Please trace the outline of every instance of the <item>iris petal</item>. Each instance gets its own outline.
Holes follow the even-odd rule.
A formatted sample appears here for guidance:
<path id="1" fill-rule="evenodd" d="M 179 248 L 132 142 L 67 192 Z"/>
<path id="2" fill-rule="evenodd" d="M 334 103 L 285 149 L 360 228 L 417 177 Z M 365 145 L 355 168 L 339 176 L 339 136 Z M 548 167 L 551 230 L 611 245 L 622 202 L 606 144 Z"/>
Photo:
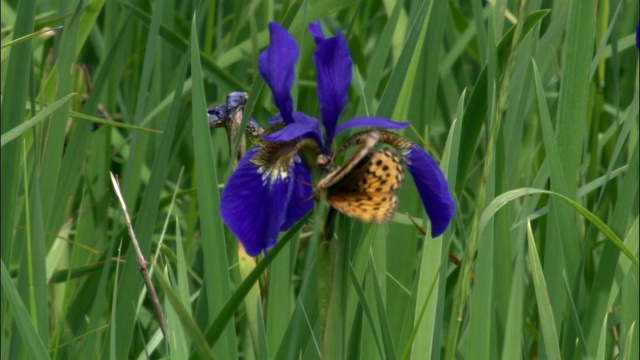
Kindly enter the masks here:
<path id="1" fill-rule="evenodd" d="M 321 42 L 326 39 L 325 38 L 325 37 L 322 30 L 321 24 L 319 20 L 318 19 L 315 23 L 313 22 L 310 23 L 308 29 L 309 31 L 312 35 L 317 46 Z"/>
<path id="2" fill-rule="evenodd" d="M 298 138 L 310 138 L 316 141 L 322 147 L 322 133 L 317 119 L 296 111 L 293 115 L 295 122 L 286 126 L 282 129 L 267 135 L 263 136 L 263 139 L 272 142 L 281 142 L 294 140 Z"/>
<path id="3" fill-rule="evenodd" d="M 637 25 L 636 30 L 636 45 L 639 52 L 640 50 L 640 21 Z"/>
<path id="4" fill-rule="evenodd" d="M 349 53 L 349 49 L 343 36 L 340 32 L 337 36 L 326 39 L 318 43 L 317 48 L 313 57 L 317 73 L 317 80 L 319 104 L 326 136 L 325 143 L 330 144 L 333 140 L 338 119 L 345 106 L 347 100 L 348 90 L 352 77 L 352 60 Z"/>
<path id="5" fill-rule="evenodd" d="M 286 211 L 286 215 L 285 220 L 281 227 L 280 231 L 286 231 L 309 212 L 314 206 L 312 186 L 311 183 L 311 175 L 309 171 L 304 165 L 299 156 L 296 156 L 290 167 L 290 172 L 292 176 L 293 187 Z"/>
<path id="6" fill-rule="evenodd" d="M 336 132 L 338 134 L 346 130 L 358 127 L 373 127 L 391 129 L 396 130 L 400 130 L 405 128 L 410 125 L 410 122 L 396 122 L 388 119 L 376 117 L 358 117 L 347 121 L 343 123 L 337 127 Z"/>
<path id="7" fill-rule="evenodd" d="M 406 160 L 407 167 L 413 178 L 422 200 L 425 209 L 428 215 L 432 225 L 432 237 L 436 237 L 444 232 L 453 218 L 455 211 L 455 204 L 448 187 L 448 185 L 443 173 L 435 160 L 422 149 L 414 145 L 403 152 Z"/>
<path id="8" fill-rule="evenodd" d="M 299 50 L 295 40 L 284 28 L 273 22 L 268 25 L 270 33 L 270 45 L 263 51 L 258 60 L 258 67 L 261 74 L 265 81 L 271 89 L 276 107 L 280 110 L 284 122 L 288 124 L 293 122 L 292 116 L 293 106 L 293 102 L 290 92 L 293 84 L 295 73 L 295 65 L 297 61 Z"/>
<path id="9" fill-rule="evenodd" d="M 287 204 L 294 188 L 290 176 L 284 178 L 280 177 L 275 180 L 268 176 L 263 176 L 259 167 L 250 161 L 259 150 L 253 147 L 241 159 L 238 166 L 229 179 L 221 195 L 221 216 L 231 231 L 240 241 L 249 255 L 256 256 L 267 249 L 275 245 L 278 235 L 287 215 Z"/>
<path id="10" fill-rule="evenodd" d="M 279 142 L 290 141 L 302 136 L 312 131 L 308 126 L 303 124 L 295 123 L 288 125 L 284 128 L 268 135 L 263 136 L 263 139 L 272 142 Z"/>

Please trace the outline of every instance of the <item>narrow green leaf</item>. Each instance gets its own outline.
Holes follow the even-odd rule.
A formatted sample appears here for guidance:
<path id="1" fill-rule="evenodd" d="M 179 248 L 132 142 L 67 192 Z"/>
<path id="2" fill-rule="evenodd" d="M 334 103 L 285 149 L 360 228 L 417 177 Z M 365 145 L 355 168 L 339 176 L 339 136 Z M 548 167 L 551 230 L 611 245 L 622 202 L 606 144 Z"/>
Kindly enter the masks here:
<path id="1" fill-rule="evenodd" d="M 61 98 L 48 106 L 44 107 L 42 111 L 41 111 L 30 119 L 24 122 L 10 130 L 2 134 L 1 139 L 1 147 L 13 140 L 25 133 L 30 129 L 37 125 L 42 121 L 46 119 L 55 111 L 61 106 L 70 100 L 73 96 L 77 95 L 75 92 Z"/>
<path id="2" fill-rule="evenodd" d="M 569 305 L 569 309 L 571 321 L 573 326 L 576 330 L 577 334 L 577 340 L 578 346 L 582 352 L 582 356 L 588 357 L 588 350 L 586 347 L 586 341 L 576 306 L 576 303 L 572 295 L 569 283 L 568 284 L 567 274 L 563 272 L 563 276 L 565 288 Z"/>
<path id="3" fill-rule="evenodd" d="M 487 111 L 487 68 L 485 67 L 478 77 L 473 87 L 474 89 L 470 96 L 464 115 L 461 126 L 462 131 L 461 138 L 464 139 L 466 144 L 476 144 L 483 124 L 485 115 Z M 473 157 L 475 146 L 465 146 L 460 149 L 460 160 L 458 164 L 458 176 L 464 179 L 467 175 L 468 169 Z M 528 15 L 525 20 L 520 38 L 521 42 L 531 30 L 548 14 L 549 10 L 541 10 Z M 507 52 L 512 43 L 515 27 L 512 27 L 502 38 L 498 46 L 498 61 L 500 65 L 498 71 L 501 71 Z M 456 189 L 456 193 L 461 195 L 462 187 L 465 182 L 458 182 Z M 520 44 L 513 44 L 517 47 Z M 516 51 L 515 48 L 510 51 Z"/>
<path id="4" fill-rule="evenodd" d="M 366 298 L 363 288 L 358 279 L 353 266 L 350 266 L 351 271 L 350 272 L 351 281 L 353 285 L 358 298 L 359 303 L 362 307 L 365 315 L 367 319 L 371 330 L 374 334 L 374 338 L 375 342 L 380 358 L 384 358 L 382 347 L 380 343 L 380 336 L 376 333 L 376 329 L 375 322 L 373 317 L 371 308 Z"/>
<path id="5" fill-rule="evenodd" d="M 524 248 L 522 248 L 516 253 L 515 268 L 512 279 L 507 317 L 507 321 L 505 327 L 505 337 L 503 342 L 502 355 L 502 360 L 508 360 L 517 358 L 522 355 L 523 351 L 522 347 L 523 317 L 523 310 L 525 303 L 525 289 L 524 278 L 525 280 L 524 267 L 525 263 L 524 256 Z"/>
<path id="6" fill-rule="evenodd" d="M 89 121 L 93 123 L 100 124 L 113 127 L 134 130 L 138 130 L 153 133 L 161 134 L 164 133 L 160 130 L 153 129 L 135 125 L 113 121 L 73 111 L 69 111 L 69 115 L 75 119 Z"/>
<path id="7" fill-rule="evenodd" d="M 591 212 L 570 198 L 554 192 L 540 189 L 526 188 L 521 188 L 506 192 L 495 198 L 486 208 L 483 212 L 480 221 L 480 229 L 484 228 L 491 217 L 501 208 L 509 202 L 523 196 L 538 194 L 547 194 L 555 196 L 565 201 L 581 214 L 599 230 L 637 266 L 639 265 L 638 259 L 629 250 L 622 241 L 604 222 Z"/>
<path id="8" fill-rule="evenodd" d="M 603 360 L 607 358 L 606 353 L 607 344 L 606 342 L 606 338 L 608 327 L 608 314 L 606 314 L 602 323 L 602 325 L 599 339 L 597 347 L 597 352 L 595 355 L 595 359 L 598 360 Z"/>
<path id="9" fill-rule="evenodd" d="M 383 298 L 380 284 L 376 272 L 375 262 L 371 256 L 371 266 L 369 269 L 369 273 L 374 286 L 374 292 L 379 321 L 379 325 L 381 330 L 381 334 L 382 342 L 384 346 L 385 356 L 386 359 L 396 359 L 396 353 L 392 338 L 390 331 Z"/>
<path id="10" fill-rule="evenodd" d="M 547 287 L 542 268 L 538 255 L 534 238 L 530 223 L 527 223 L 527 236 L 529 247 L 529 264 L 531 268 L 540 319 L 542 333 L 544 340 L 544 350 L 548 359 L 555 360 L 561 359 L 557 333 L 549 300 L 547 293 Z"/>
<path id="11" fill-rule="evenodd" d="M 635 328 L 636 322 L 633 322 L 631 326 L 627 335 L 627 337 L 625 340 L 623 352 L 621 359 L 628 360 L 633 359 L 633 355 L 631 354 L 634 343 L 633 339 L 635 334 Z M 636 344 L 636 350 L 637 348 L 637 342 Z"/>
<path id="12" fill-rule="evenodd" d="M 30 78 L 33 54 L 30 39 L 13 47 L 7 63 L 5 73 L 5 62 L 3 61 L 2 83 L 3 82 L 0 130 L 2 134 L 22 124 L 25 117 L 24 103 L 26 103 L 28 86 L 29 82 L 24 80 Z M 16 142 L 2 148 L 0 166 L 3 175 L 0 200 L 3 214 L 0 218 L 1 246 L 1 257 L 7 264 L 11 264 L 11 257 L 15 227 L 16 206 L 18 197 L 18 187 L 21 174 L 19 170 L 21 145 Z M 25 0 L 17 3 L 17 16 L 15 20 L 14 38 L 18 38 L 33 32 L 36 4 L 35 0 Z M 6 2 L 2 2 L 4 8 Z"/>
<path id="13" fill-rule="evenodd" d="M 285 246 L 297 233 L 305 222 L 310 218 L 312 213 L 306 215 L 279 239 L 278 243 L 269 251 L 269 255 L 261 260 L 231 296 L 216 318 L 206 331 L 205 336 L 209 344 L 215 344 L 222 334 L 226 326 L 232 317 L 236 310 L 242 303 L 242 301 L 272 261 L 282 250 Z"/>
<path id="14" fill-rule="evenodd" d="M 2 44 L 1 47 L 3 49 L 7 47 L 13 46 L 21 43 L 50 31 L 54 31 L 62 28 L 62 25 L 57 27 L 44 29 L 12 40 Z"/>
<path id="15" fill-rule="evenodd" d="M 419 269 L 416 303 L 417 304 L 413 318 L 416 332 L 414 336 L 420 340 L 414 342 L 411 350 L 412 358 L 418 358 L 422 355 L 432 354 L 434 342 L 434 335 L 436 328 L 436 315 L 440 277 L 439 276 L 443 259 L 441 258 L 443 242 L 426 235 L 424 239 L 421 261 Z"/>
<path id="16" fill-rule="evenodd" d="M 224 307 L 231 295 L 226 244 L 224 230 L 219 210 L 220 196 L 217 187 L 209 185 L 218 183 L 217 166 L 217 158 L 213 153 L 206 112 L 206 101 L 204 92 L 198 43 L 196 20 L 194 15 L 191 27 L 191 71 L 193 82 L 192 97 L 192 125 L 194 137 L 194 150 L 198 192 L 197 196 L 202 236 L 202 256 L 208 260 L 204 262 L 204 286 L 202 290 L 207 292 L 207 308 L 209 316 L 219 318 L 223 313 Z M 222 342 L 212 342 L 215 353 L 222 358 L 237 358 L 236 336 L 233 322 L 218 323 Z"/>
<path id="17" fill-rule="evenodd" d="M 195 349 L 202 359 L 216 359 L 212 350 L 208 345 L 188 309 L 183 305 L 179 296 L 173 290 L 168 280 L 164 278 L 164 274 L 156 272 L 155 278 L 163 292 L 168 299 L 173 309 L 177 314 L 181 322 L 184 329 L 195 347 Z"/>
<path id="18" fill-rule="evenodd" d="M 25 343 L 25 348 L 30 357 L 34 359 L 48 359 L 49 355 L 30 317 L 27 310 L 22 301 L 6 267 L 4 261 L 1 262 L 2 280 L 2 291 L 9 304 L 9 309 L 11 310 L 13 319 L 16 323 L 22 339 Z M 4 319 L 9 314 L 2 314 Z"/>

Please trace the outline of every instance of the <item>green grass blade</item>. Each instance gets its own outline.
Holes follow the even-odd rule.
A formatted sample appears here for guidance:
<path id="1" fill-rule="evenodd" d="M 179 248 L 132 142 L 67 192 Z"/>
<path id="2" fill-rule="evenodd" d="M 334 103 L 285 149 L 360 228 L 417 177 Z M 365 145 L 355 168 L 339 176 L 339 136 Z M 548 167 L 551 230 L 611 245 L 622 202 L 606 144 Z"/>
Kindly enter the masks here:
<path id="1" fill-rule="evenodd" d="M 635 331 L 636 323 L 635 321 L 630 327 L 629 330 L 627 338 L 625 340 L 625 346 L 623 350 L 622 359 L 626 360 L 633 359 L 634 357 L 633 353 L 634 341 L 634 332 L 637 340 L 637 331 Z M 635 342 L 635 350 L 637 356 L 637 354 L 638 343 L 636 342 Z"/>
<path id="2" fill-rule="evenodd" d="M 291 302 L 293 289 L 292 288 L 292 271 L 291 267 L 292 263 L 291 256 L 293 246 L 290 242 L 283 250 L 283 252 L 278 258 L 274 259 L 267 273 L 269 281 L 269 286 L 268 291 L 270 300 L 267 304 L 266 315 L 266 323 L 267 349 L 269 349 L 272 359 L 279 347 L 286 342 L 284 336 L 287 329 L 292 310 L 292 306 Z"/>
<path id="3" fill-rule="evenodd" d="M 551 182 L 551 190 L 574 199 L 578 184 L 576 175 L 578 171 L 584 146 L 584 137 L 575 135 L 584 133 L 587 129 L 588 101 L 589 97 L 591 56 L 594 44 L 595 20 L 595 2 L 570 2 L 565 36 L 566 46 L 563 47 L 560 89 L 558 104 L 556 128 L 556 138 L 566 186 Z M 567 300 L 562 279 L 556 274 L 565 270 L 571 284 L 578 284 L 580 275 L 579 270 L 582 259 L 582 245 L 576 226 L 567 226 L 575 221 L 575 216 L 570 207 L 556 198 L 551 198 L 550 205 L 549 223 L 545 239 L 547 245 L 544 250 L 545 272 L 547 276 L 549 296 L 557 327 L 563 326 L 564 319 L 562 315 Z M 574 348 L 568 341 L 563 348 L 567 353 Z M 570 352 L 565 356 L 571 356 Z"/>
<path id="4" fill-rule="evenodd" d="M 100 124 L 124 129 L 137 130 L 151 133 L 162 134 L 162 131 L 158 130 L 130 124 L 125 123 L 121 123 L 85 114 L 73 111 L 69 111 L 69 115 L 75 119 L 91 122 L 95 124 Z"/>
<path id="5" fill-rule="evenodd" d="M 355 272 L 355 270 L 352 265 L 350 268 L 351 270 L 351 283 L 352 283 L 360 305 L 361 306 L 366 317 L 370 328 L 373 333 L 374 331 L 374 336 L 373 336 L 380 358 L 383 358 L 383 352 L 380 337 L 377 333 L 375 324 L 371 308 L 367 300 L 362 286 L 359 281 Z"/>
<path id="6" fill-rule="evenodd" d="M 544 341 L 544 352 L 548 359 L 554 360 L 558 360 L 562 358 L 560 352 L 558 340 L 558 335 L 553 318 L 552 310 L 547 297 L 547 286 L 538 254 L 530 223 L 527 223 L 527 235 L 529 251 L 529 264 L 531 268 L 540 319 L 540 325 Z"/>
<path id="7" fill-rule="evenodd" d="M 397 108 L 397 104 L 404 89 L 412 89 L 415 78 L 415 73 L 420 53 L 422 48 L 422 44 L 419 40 L 424 38 L 428 23 L 432 7 L 432 3 L 423 2 L 415 12 L 413 26 L 408 29 L 409 34 L 404 44 L 403 50 L 400 56 L 383 94 L 380 100 L 381 105 L 376 112 L 376 116 L 387 118 L 392 118 Z M 409 97 L 403 99 L 403 105 L 407 105 L 405 102 Z"/>
<path id="8" fill-rule="evenodd" d="M 608 329 L 608 324 L 607 326 L 608 318 L 608 314 L 606 314 L 603 321 L 597 348 L 597 351 L 595 355 L 595 359 L 598 360 L 603 360 L 607 358 L 606 353 L 607 347 L 606 340 L 606 336 Z"/>
<path id="9" fill-rule="evenodd" d="M 26 41 L 44 34 L 46 32 L 58 30 L 62 28 L 62 25 L 57 27 L 44 29 L 12 40 L 4 43 L 1 46 L 2 49 L 16 45 Z"/>
<path id="10" fill-rule="evenodd" d="M 461 137 L 465 140 L 465 144 L 475 144 L 477 140 L 484 122 L 484 115 L 487 111 L 487 69 L 485 66 L 473 86 L 474 90 L 470 95 L 461 125 L 462 131 Z M 469 167 L 473 158 L 474 146 L 465 146 L 460 149 L 460 158 L 457 173 L 462 178 L 466 178 Z M 530 14 L 526 17 L 523 26 L 520 40 L 524 39 L 527 35 L 535 26 L 539 24 L 549 11 L 547 10 L 541 10 Z M 513 39 L 515 27 L 512 27 L 502 38 L 498 46 L 498 63 L 502 66 L 505 60 Z M 456 193 L 460 195 L 464 182 L 458 182 L 456 189 Z M 514 44 L 517 49 L 518 44 Z M 497 70 L 501 71 L 501 67 Z"/>
<path id="11" fill-rule="evenodd" d="M 424 246 L 422 252 L 418 282 L 416 304 L 422 306 L 416 306 L 414 316 L 415 338 L 420 341 L 414 341 L 411 350 L 412 358 L 418 358 L 422 355 L 428 354 L 432 354 L 436 325 L 436 318 L 437 304 L 439 297 L 437 292 L 441 290 L 440 281 L 440 270 L 442 267 L 442 252 L 443 242 L 438 239 L 433 239 L 427 235 L 424 239 Z"/>
<path id="12" fill-rule="evenodd" d="M 3 70 L 2 79 L 3 83 L 0 131 L 3 134 L 21 124 L 26 116 L 24 106 L 27 98 L 28 82 L 24 79 L 30 79 L 32 53 L 31 41 L 29 40 L 13 47 L 4 73 L 5 64 L 3 60 Z M 0 219 L 1 249 L 2 259 L 10 265 L 13 244 L 16 208 L 20 175 L 19 169 L 21 144 L 15 142 L 2 148 L 0 166 L 3 177 L 0 200 L 3 215 Z M 18 38 L 33 32 L 36 2 L 32 0 L 27 0 L 18 2 L 17 15 L 14 31 L 14 38 Z M 7 88 L 8 83 L 11 87 Z"/>
<path id="13" fill-rule="evenodd" d="M 72 102 L 64 101 L 52 114 L 48 126 L 41 127 L 43 140 L 42 152 L 40 162 L 39 180 L 42 196 L 43 209 L 47 220 L 56 212 L 62 209 L 53 205 L 59 181 L 64 181 L 68 174 L 60 173 L 67 134 L 68 113 L 72 106 Z M 63 3 L 59 10 L 60 14 L 73 13 L 71 17 L 65 21 L 63 30 L 60 34 L 57 48 L 58 54 L 55 59 L 53 67 L 42 85 L 40 96 L 44 102 L 51 103 L 74 92 L 79 92 L 79 86 L 74 84 L 74 71 L 70 71 L 74 66 L 75 57 L 81 45 L 78 41 L 78 22 L 82 12 L 81 2 L 70 1 Z"/>
<path id="14" fill-rule="evenodd" d="M 19 274 L 19 281 L 26 281 L 27 285 L 21 284 L 20 289 L 24 296 L 29 298 L 28 307 L 43 344 L 49 342 L 49 317 L 48 290 L 46 284 L 46 244 L 41 194 L 38 186 L 33 186 L 29 189 L 28 184 L 30 183 L 27 169 L 28 163 L 25 148 L 24 150 L 23 177 L 25 188 L 25 224 L 27 228 L 26 235 L 26 247 L 23 253 L 22 267 L 23 273 Z"/>
<path id="15" fill-rule="evenodd" d="M 356 111 L 357 115 L 365 114 L 370 115 L 370 111 L 364 111 L 370 105 L 366 103 L 373 99 L 382 78 L 384 68 L 391 49 L 391 40 L 398 22 L 399 15 L 402 8 L 402 2 L 397 2 L 390 15 L 388 21 L 380 38 L 380 46 L 378 46 L 369 63 L 369 75 L 367 79 L 365 87 Z"/>
<path id="16" fill-rule="evenodd" d="M 295 236 L 305 222 L 310 218 L 311 214 L 310 212 L 281 237 L 276 245 L 269 252 L 269 256 L 262 259 L 235 291 L 228 300 L 224 307 L 216 318 L 206 331 L 205 336 L 208 343 L 215 344 L 219 339 L 236 310 L 240 305 L 250 290 L 270 264 L 277 256 L 291 239 Z"/>
<path id="17" fill-rule="evenodd" d="M 220 317 L 225 303 L 229 300 L 231 293 L 228 266 L 227 251 L 223 226 L 219 211 L 220 195 L 216 186 L 209 185 L 218 183 L 217 166 L 213 152 L 206 114 L 206 100 L 204 94 L 196 27 L 195 16 L 192 22 L 191 45 L 191 70 L 193 82 L 192 123 L 194 138 L 195 165 L 197 169 L 198 201 L 203 246 L 202 255 L 207 260 L 204 264 L 204 287 L 202 291 L 207 291 L 207 309 L 211 317 Z M 222 358 L 237 358 L 236 339 L 233 323 L 225 321 L 221 326 L 221 341 L 213 344 L 215 353 Z"/>
<path id="18" fill-rule="evenodd" d="M 168 299 L 173 311 L 176 313 L 181 323 L 184 330 L 189 336 L 190 340 L 192 341 L 196 351 L 202 359 L 216 359 L 214 353 L 205 340 L 204 336 L 200 331 L 189 310 L 182 301 L 179 295 L 172 288 L 168 280 L 160 272 L 156 272 L 155 278 L 166 297 Z"/>
<path id="19" fill-rule="evenodd" d="M 44 120 L 48 118 L 51 114 L 77 94 L 73 93 L 63 97 L 46 107 L 41 111 L 30 119 L 24 122 L 12 129 L 2 134 L 1 139 L 1 146 L 3 146 L 13 140 L 14 140 L 25 133 L 30 129 L 37 125 Z"/>
<path id="20" fill-rule="evenodd" d="M 34 325 L 24 304 L 21 299 L 6 267 L 4 261 L 1 262 L 2 270 L 2 292 L 8 303 L 12 314 L 12 318 L 16 323 L 21 335 L 22 340 L 25 342 L 25 348 L 30 357 L 36 359 L 48 359 L 49 355 Z M 9 314 L 3 314 L 5 318 Z"/>
<path id="21" fill-rule="evenodd" d="M 369 273 L 373 283 L 376 307 L 377 307 L 379 324 L 381 331 L 382 342 L 384 346 L 385 356 L 386 359 L 393 359 L 397 358 L 395 348 L 390 331 L 387 315 L 381 289 L 380 283 L 376 274 L 376 268 L 374 259 L 371 256 L 371 265 Z"/>
<path id="22" fill-rule="evenodd" d="M 523 196 L 537 194 L 548 194 L 553 195 L 563 200 L 581 214 L 599 230 L 638 267 L 638 259 L 625 245 L 622 241 L 604 222 L 591 212 L 576 202 L 565 196 L 551 191 L 529 188 L 523 188 L 509 191 L 497 197 L 487 206 L 482 215 L 480 221 L 480 229 L 484 228 L 489 220 L 498 210 L 509 202 Z"/>
<path id="23" fill-rule="evenodd" d="M 502 359 L 507 360 L 517 358 L 522 355 L 523 351 L 522 347 L 523 311 L 525 303 L 525 289 L 524 278 L 525 280 L 524 267 L 525 263 L 524 256 L 524 247 L 516 252 L 515 269 L 513 274 L 508 308 L 507 319 L 505 326 L 505 338 L 503 342 L 503 347 L 501 355 Z"/>
<path id="24" fill-rule="evenodd" d="M 586 347 L 586 341 L 576 306 L 576 303 L 572 295 L 570 286 L 567 278 L 566 273 L 563 273 L 564 282 L 569 305 L 569 309 L 572 326 L 576 329 L 578 346 L 582 352 L 581 356 L 588 357 L 588 350 Z"/>

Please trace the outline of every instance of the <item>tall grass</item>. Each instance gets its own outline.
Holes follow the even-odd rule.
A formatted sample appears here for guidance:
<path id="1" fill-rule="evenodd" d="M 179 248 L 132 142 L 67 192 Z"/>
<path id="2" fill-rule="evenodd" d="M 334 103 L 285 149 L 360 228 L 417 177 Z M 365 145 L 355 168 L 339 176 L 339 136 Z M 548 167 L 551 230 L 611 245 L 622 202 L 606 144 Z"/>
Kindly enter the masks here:
<path id="1" fill-rule="evenodd" d="M 634 45 L 638 8 L 637 1 L 496 1 L 484 7 L 481 1 L 292 1 L 182 2 L 166 0 L 139 1 L 2 1 L 2 217 L 2 359 L 43 358 L 324 358 L 612 358 L 635 359 L 640 356 L 638 247 L 639 229 L 639 120 L 638 51 Z M 328 34 L 345 33 L 354 62 L 354 76 L 344 119 L 368 114 L 413 122 L 402 134 L 427 149 L 440 162 L 456 199 L 456 217 L 448 230 L 436 239 L 423 235 L 406 214 L 427 230 L 429 225 L 411 180 L 400 191 L 400 207 L 391 224 L 369 225 L 339 216 L 332 244 L 320 241 L 326 204 L 319 203 L 314 212 L 282 236 L 269 257 L 249 258 L 219 217 L 220 191 L 234 167 L 224 131 L 209 131 L 204 110 L 235 90 L 251 93 L 247 110 L 263 127 L 277 111 L 257 69 L 257 57 L 268 42 L 267 22 L 276 21 L 286 27 L 302 47 L 293 94 L 297 109 L 319 117 L 312 56 L 315 46 L 305 27 L 319 18 Z M 122 213 L 109 182 L 109 171 L 119 174 L 124 196 L 167 317 L 169 339 L 163 337 L 144 286 Z M 451 255 L 462 260 L 459 265 L 448 260 Z"/>

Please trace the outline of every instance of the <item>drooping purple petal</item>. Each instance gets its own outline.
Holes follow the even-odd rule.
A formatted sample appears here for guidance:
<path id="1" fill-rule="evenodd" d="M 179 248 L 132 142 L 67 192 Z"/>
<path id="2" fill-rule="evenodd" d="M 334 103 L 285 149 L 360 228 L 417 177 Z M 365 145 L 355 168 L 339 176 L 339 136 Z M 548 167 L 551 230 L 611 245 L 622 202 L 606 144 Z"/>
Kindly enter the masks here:
<path id="1" fill-rule="evenodd" d="M 295 66 L 299 52 L 297 44 L 294 38 L 282 27 L 272 22 L 268 25 L 270 33 L 270 45 L 263 51 L 258 60 L 258 67 L 261 74 L 267 84 L 271 89 L 276 107 L 280 110 L 283 120 L 288 124 L 293 122 L 292 116 L 293 106 L 293 101 L 290 93 L 293 83 L 295 75 Z"/>
<path id="2" fill-rule="evenodd" d="M 340 32 L 337 36 L 326 39 L 318 43 L 317 48 L 313 57 L 317 73 L 317 81 L 319 104 L 326 136 L 325 143 L 330 144 L 333 140 L 335 132 L 337 121 L 347 101 L 348 90 L 352 77 L 352 60 L 350 56 L 348 47 L 344 38 Z"/>
<path id="3" fill-rule="evenodd" d="M 299 156 L 296 155 L 293 162 L 290 167 L 290 174 L 292 174 L 293 189 L 288 203 L 285 220 L 281 227 L 280 231 L 286 231 L 298 221 L 312 209 L 314 205 L 311 175 L 309 171 L 302 162 Z"/>
<path id="4" fill-rule="evenodd" d="M 443 173 L 435 160 L 422 149 L 414 145 L 404 151 L 403 153 L 407 167 L 413 178 L 432 226 L 432 237 L 436 237 L 444 232 L 453 218 L 455 211 L 455 204 Z"/>
<path id="5" fill-rule="evenodd" d="M 284 128 L 271 134 L 264 136 L 262 139 L 273 142 L 280 142 L 293 140 L 300 137 L 311 138 L 315 140 L 321 147 L 322 143 L 322 133 L 318 121 L 314 118 L 300 112 L 294 112 L 293 116 L 295 121 L 294 123 L 288 125 Z"/>
<path id="6" fill-rule="evenodd" d="M 346 130 L 358 127 L 373 127 L 390 129 L 395 130 L 400 130 L 405 128 L 410 125 L 410 122 L 396 122 L 388 119 L 376 117 L 358 117 L 349 120 L 339 125 L 336 130 L 336 135 Z"/>
<path id="7" fill-rule="evenodd" d="M 240 241 L 249 255 L 256 256 L 275 244 L 282 225 L 285 221 L 287 210 L 287 204 L 293 190 L 293 183 L 290 176 L 274 180 L 268 176 L 263 176 L 258 166 L 250 161 L 259 150 L 253 147 L 243 157 L 240 161 L 238 167 L 232 174 L 222 192 L 220 209 L 222 218 L 232 232 Z"/>
<path id="8" fill-rule="evenodd" d="M 314 38 L 316 45 L 320 44 L 324 39 L 325 41 L 325 37 L 323 33 L 322 28 L 320 21 L 321 20 L 317 20 L 315 23 L 313 22 L 310 23 L 308 29 Z"/>

